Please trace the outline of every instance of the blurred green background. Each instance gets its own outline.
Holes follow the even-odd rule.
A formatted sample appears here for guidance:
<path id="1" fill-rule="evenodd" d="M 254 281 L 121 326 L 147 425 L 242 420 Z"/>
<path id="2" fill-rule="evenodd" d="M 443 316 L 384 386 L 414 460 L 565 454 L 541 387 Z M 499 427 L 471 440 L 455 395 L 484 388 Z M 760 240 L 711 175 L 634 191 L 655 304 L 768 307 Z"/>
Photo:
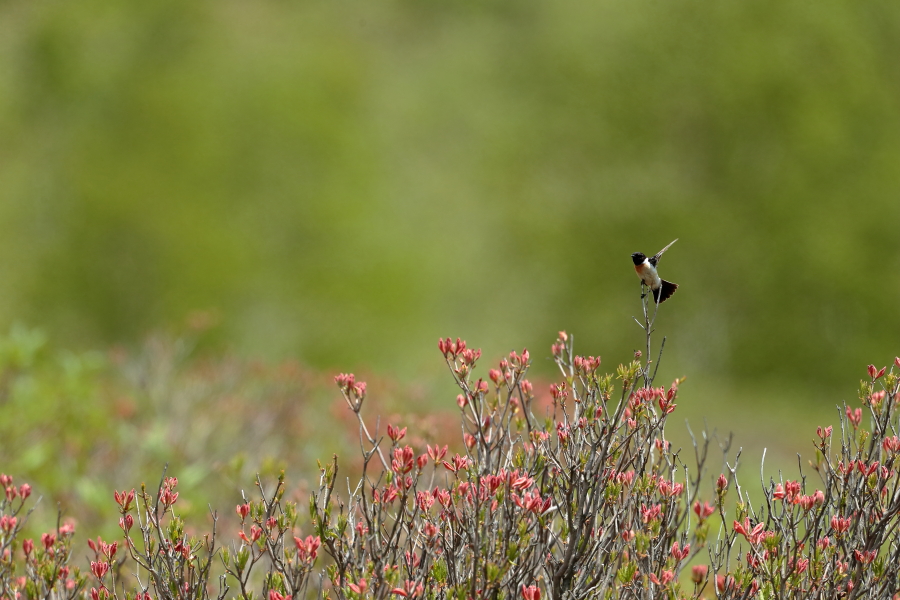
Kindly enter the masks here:
<path id="1" fill-rule="evenodd" d="M 5 0 L 0 15 L 0 331 L 24 322 L 48 336 L 42 347 L 55 391 L 21 403 L 99 406 L 96 393 L 65 392 L 64 364 L 115 379 L 148 353 L 143 341 L 152 330 L 179 333 L 197 309 L 220 324 L 191 341 L 199 355 L 258 359 L 271 366 L 292 358 L 319 374 L 361 370 L 400 382 L 395 405 L 419 393 L 418 408 L 445 406 L 455 396 L 435 346 L 438 336 L 464 337 L 491 362 L 513 349 L 531 348 L 537 376 L 552 377 L 549 348 L 560 328 L 575 333 L 578 352 L 602 355 L 609 369 L 643 345 L 632 316 L 640 311 L 630 253 L 651 253 L 680 237 L 660 265 L 664 276 L 682 286 L 662 312 L 657 330 L 668 337 L 660 378 L 688 375 L 680 403 L 688 417 L 734 433 L 753 462 L 767 446 L 786 463 L 798 452 L 809 453 L 812 434 L 840 401 L 853 401 L 867 363 L 886 364 L 900 352 L 900 233 L 900 3 L 770 0 L 748 3 L 691 0 L 614 2 L 384 1 L 148 2 L 93 0 L 78 3 Z M 56 458 L 51 450 L 28 464 L 5 437 L 2 459 L 37 481 Z M 135 395 L 137 415 L 165 431 L 177 413 L 145 411 L 149 396 Z M 49 413 L 38 411 L 18 440 L 26 447 L 43 438 Z M 15 354 L 41 333 L 26 328 L 13 333 Z M 272 395 L 241 393 L 265 412 Z M 325 439 L 308 447 L 309 456 L 329 456 Z M 121 365 L 108 357 L 111 346 L 132 354 Z M 20 415 L 6 404 L 5 429 Z M 165 444 L 144 458 L 165 461 Z"/>

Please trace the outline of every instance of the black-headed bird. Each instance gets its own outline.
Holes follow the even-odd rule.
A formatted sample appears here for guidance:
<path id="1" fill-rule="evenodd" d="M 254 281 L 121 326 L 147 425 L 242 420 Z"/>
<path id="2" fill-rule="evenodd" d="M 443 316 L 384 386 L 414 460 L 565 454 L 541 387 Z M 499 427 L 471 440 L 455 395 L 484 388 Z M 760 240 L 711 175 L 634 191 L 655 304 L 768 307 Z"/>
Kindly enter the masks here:
<path id="1" fill-rule="evenodd" d="M 658 304 L 663 302 L 674 294 L 678 286 L 677 284 L 661 279 L 658 273 L 657 268 L 659 260 L 663 253 L 675 243 L 679 239 L 676 239 L 653 256 L 648 258 L 643 253 L 637 252 L 632 254 L 632 259 L 634 263 L 637 274 L 643 283 L 650 288 L 653 295 L 654 301 Z"/>

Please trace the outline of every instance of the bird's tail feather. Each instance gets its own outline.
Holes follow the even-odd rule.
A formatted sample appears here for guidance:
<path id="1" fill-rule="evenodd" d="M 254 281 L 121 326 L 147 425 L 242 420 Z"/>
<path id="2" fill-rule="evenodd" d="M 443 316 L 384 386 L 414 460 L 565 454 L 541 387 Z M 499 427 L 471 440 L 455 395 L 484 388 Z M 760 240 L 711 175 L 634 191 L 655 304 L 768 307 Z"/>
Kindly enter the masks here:
<path id="1" fill-rule="evenodd" d="M 678 287 L 678 284 L 673 283 L 665 280 L 661 280 L 661 286 L 655 290 L 653 290 L 653 296 L 656 303 L 660 304 L 673 295 Z"/>

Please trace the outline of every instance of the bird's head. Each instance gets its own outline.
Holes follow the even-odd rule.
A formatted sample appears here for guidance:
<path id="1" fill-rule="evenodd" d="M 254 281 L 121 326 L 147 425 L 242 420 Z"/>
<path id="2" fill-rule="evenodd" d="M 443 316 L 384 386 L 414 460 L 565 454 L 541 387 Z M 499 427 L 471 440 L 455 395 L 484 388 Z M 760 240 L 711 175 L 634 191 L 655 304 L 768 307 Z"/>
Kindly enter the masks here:
<path id="1" fill-rule="evenodd" d="M 631 254 L 634 265 L 639 265 L 643 263 L 646 259 L 646 256 L 642 253 L 638 252 Z"/>

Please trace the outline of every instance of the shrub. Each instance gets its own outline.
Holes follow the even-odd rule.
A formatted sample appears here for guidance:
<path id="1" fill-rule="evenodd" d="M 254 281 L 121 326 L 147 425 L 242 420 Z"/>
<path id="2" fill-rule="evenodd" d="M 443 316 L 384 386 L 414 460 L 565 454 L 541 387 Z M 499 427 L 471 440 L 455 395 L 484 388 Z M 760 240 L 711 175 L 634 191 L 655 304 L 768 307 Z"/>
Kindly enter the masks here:
<path id="1" fill-rule="evenodd" d="M 406 443 L 407 428 L 390 424 L 383 435 L 362 418 L 368 386 L 345 373 L 334 379 L 358 423 L 362 457 L 361 477 L 341 478 L 337 457 L 321 468 L 319 487 L 309 497 L 309 522 L 301 527 L 298 506 L 286 500 L 283 476 L 269 489 L 258 479 L 258 498 L 244 499 L 236 508 L 237 539 L 219 548 L 218 515 L 213 513 L 213 531 L 203 536 L 190 535 L 176 512 L 178 480 L 165 476 L 156 492 L 115 492 L 127 561 L 114 544 L 92 540 L 92 599 L 160 600 L 226 598 L 281 600 L 316 596 L 352 600 L 367 598 L 685 598 L 889 598 L 900 591 L 891 565 L 899 560 L 900 487 L 894 465 L 899 448 L 897 408 L 900 376 L 871 366 L 860 388 L 861 408 L 845 407 L 838 429 L 819 427 L 812 468 L 819 480 L 814 485 L 801 471 L 796 480 L 762 482 L 762 501 L 754 506 L 737 477 L 738 456 L 729 457 L 730 440 L 715 443 L 707 433 L 694 440 L 690 461 L 666 440 L 665 427 L 677 404 L 680 380 L 658 387 L 654 381 L 662 351 L 651 361 L 653 321 L 644 302 L 645 351 L 610 374 L 600 372 L 600 358 L 575 355 L 573 337 L 562 331 L 550 350 L 562 376 L 550 389 L 552 401 L 542 406 L 526 376 L 531 362 L 529 351 L 513 352 L 482 377 L 475 376 L 481 353 L 461 340 L 441 339 L 437 345 L 460 391 L 457 400 L 464 453 L 449 453 L 446 446 L 412 447 Z M 33 567 L 17 580 L 12 566 L 2 573 L 3 596 L 47 597 L 61 593 Z M 2 537 L 6 564 L 15 565 L 15 525 Z M 724 473 L 708 472 L 710 451 L 723 455 Z M 6 502 L 2 519 L 14 518 L 23 505 Z M 862 427 L 865 413 L 872 428 Z M 72 594 L 81 588 L 76 576 Z"/>

